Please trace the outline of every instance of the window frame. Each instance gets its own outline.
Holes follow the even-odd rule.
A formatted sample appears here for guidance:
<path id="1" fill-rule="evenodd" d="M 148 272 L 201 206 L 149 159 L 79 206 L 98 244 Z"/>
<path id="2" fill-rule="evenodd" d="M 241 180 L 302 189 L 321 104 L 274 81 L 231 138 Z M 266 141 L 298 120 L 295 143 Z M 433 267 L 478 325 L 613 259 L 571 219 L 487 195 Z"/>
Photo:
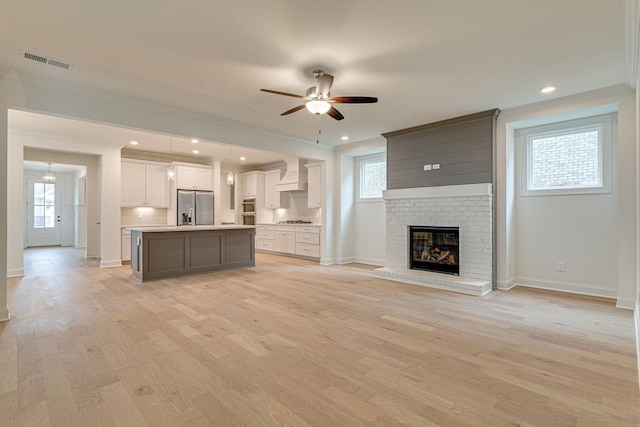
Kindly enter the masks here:
<path id="1" fill-rule="evenodd" d="M 362 197 L 362 191 L 364 183 L 363 176 L 364 167 L 368 164 L 381 162 L 385 163 L 385 169 L 387 164 L 386 152 L 378 153 L 356 157 L 356 178 L 355 182 L 356 202 L 377 202 L 384 201 L 383 194 L 379 197 Z M 384 192 L 386 189 L 386 173 L 385 176 L 385 187 Z"/>
<path id="2" fill-rule="evenodd" d="M 612 192 L 612 168 L 611 164 L 614 135 L 614 128 L 613 123 L 615 113 L 567 121 L 521 129 L 517 133 L 520 169 L 520 196 L 550 196 L 580 194 L 600 194 Z M 536 189 L 530 186 L 532 168 L 531 147 L 531 141 L 536 138 L 575 133 L 595 129 L 599 129 L 598 154 L 600 185 Z"/>

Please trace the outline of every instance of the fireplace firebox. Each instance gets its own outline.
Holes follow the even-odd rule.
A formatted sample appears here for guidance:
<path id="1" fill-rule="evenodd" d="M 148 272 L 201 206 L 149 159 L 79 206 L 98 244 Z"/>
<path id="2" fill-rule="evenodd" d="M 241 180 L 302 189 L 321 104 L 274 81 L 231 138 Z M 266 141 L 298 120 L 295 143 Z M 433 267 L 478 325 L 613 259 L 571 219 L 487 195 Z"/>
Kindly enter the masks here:
<path id="1" fill-rule="evenodd" d="M 459 227 L 453 227 L 409 226 L 409 249 L 410 269 L 414 269 L 455 275 L 459 275 Z"/>

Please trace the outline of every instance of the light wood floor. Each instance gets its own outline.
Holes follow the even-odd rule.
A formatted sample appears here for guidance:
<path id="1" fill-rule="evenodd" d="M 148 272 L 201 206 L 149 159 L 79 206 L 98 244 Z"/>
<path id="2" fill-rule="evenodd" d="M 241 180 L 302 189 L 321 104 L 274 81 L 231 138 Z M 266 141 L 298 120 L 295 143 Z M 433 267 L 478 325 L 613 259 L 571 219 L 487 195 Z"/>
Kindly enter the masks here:
<path id="1" fill-rule="evenodd" d="M 8 289 L 12 321 L 0 324 L 0 426 L 164 426 L 398 426 L 610 426 L 638 425 L 640 417 L 632 312 L 615 308 L 611 301 L 523 289 L 495 293 L 483 299 L 370 278 L 371 268 L 338 266 L 324 267 L 312 262 L 259 254 L 258 267 L 140 284 L 131 278 L 129 267 L 100 269 L 95 260 L 83 260 L 81 250 L 56 248 L 25 250 L 26 277 L 12 280 Z"/>

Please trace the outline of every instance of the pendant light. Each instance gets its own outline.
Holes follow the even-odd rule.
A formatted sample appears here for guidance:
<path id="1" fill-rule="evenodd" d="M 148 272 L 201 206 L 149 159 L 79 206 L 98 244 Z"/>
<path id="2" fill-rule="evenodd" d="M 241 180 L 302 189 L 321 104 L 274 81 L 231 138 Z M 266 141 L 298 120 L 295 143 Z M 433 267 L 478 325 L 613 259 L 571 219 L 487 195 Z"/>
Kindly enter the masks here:
<path id="1" fill-rule="evenodd" d="M 48 171 L 43 172 L 42 181 L 45 183 L 51 184 L 55 184 L 56 180 L 56 174 L 53 172 L 51 172 L 51 163 L 48 163 Z"/>
<path id="2" fill-rule="evenodd" d="M 234 185 L 235 179 L 234 175 L 232 171 L 229 171 L 227 174 L 227 178 L 226 180 L 228 185 L 232 186 Z M 229 161 L 231 161 L 231 145 L 229 145 Z"/>
<path id="3" fill-rule="evenodd" d="M 175 172 L 175 167 L 173 164 L 172 140 L 172 135 L 170 138 L 170 166 L 169 166 L 167 174 L 168 180 L 173 181 L 175 180 L 176 170 Z"/>

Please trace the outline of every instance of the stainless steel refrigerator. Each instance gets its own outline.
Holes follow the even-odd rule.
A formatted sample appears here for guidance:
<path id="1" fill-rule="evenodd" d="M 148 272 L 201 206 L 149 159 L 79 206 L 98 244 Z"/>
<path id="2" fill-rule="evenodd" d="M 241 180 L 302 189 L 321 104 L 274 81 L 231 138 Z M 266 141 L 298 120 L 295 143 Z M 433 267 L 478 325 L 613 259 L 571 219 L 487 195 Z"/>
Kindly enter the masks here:
<path id="1" fill-rule="evenodd" d="M 211 191 L 187 190 L 178 190 L 177 199 L 177 226 L 192 225 L 214 225 L 214 193 Z"/>

